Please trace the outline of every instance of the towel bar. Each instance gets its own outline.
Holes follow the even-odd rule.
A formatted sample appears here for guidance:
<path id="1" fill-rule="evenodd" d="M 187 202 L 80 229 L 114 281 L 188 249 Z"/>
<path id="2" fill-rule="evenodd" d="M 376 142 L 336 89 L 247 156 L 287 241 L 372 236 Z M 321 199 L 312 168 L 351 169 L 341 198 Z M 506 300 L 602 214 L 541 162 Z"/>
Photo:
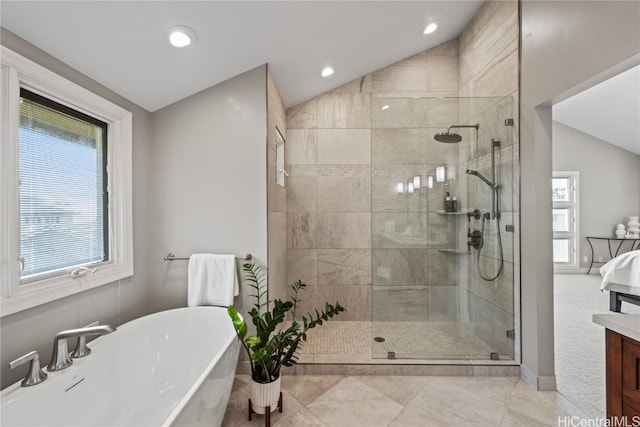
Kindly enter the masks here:
<path id="1" fill-rule="evenodd" d="M 184 260 L 189 260 L 189 257 L 177 257 L 174 253 L 170 253 L 162 259 L 166 260 L 164 261 Z M 247 261 L 252 259 L 252 254 L 248 253 L 243 257 L 236 257 L 236 260 L 247 260 Z"/>

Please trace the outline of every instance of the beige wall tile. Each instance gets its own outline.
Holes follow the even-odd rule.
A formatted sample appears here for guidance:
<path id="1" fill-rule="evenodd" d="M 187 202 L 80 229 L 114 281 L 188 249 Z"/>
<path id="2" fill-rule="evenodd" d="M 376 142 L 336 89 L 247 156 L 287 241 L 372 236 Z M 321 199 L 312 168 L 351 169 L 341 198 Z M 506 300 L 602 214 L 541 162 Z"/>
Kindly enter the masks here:
<path id="1" fill-rule="evenodd" d="M 513 290 L 514 272 L 514 268 L 513 264 L 509 262 L 505 262 L 503 268 L 503 273 L 499 276 L 497 280 L 490 282 L 484 280 L 479 277 L 476 277 L 473 290 L 477 297 L 482 298 L 507 313 L 514 313 L 514 295 Z M 493 261 L 488 262 L 489 267 L 483 265 L 483 274 L 494 276 L 497 271 L 497 262 Z"/>
<path id="2" fill-rule="evenodd" d="M 411 287 L 395 287 L 373 286 L 372 317 L 373 321 L 426 321 L 428 313 L 428 303 L 427 288 Z"/>
<path id="3" fill-rule="evenodd" d="M 295 316 L 297 320 L 300 320 L 302 316 L 308 316 L 309 313 L 315 313 L 315 308 L 323 308 L 325 301 L 319 302 L 318 297 L 318 285 L 309 285 L 308 283 L 306 287 L 298 292 L 298 302 L 296 306 L 296 311 Z M 294 279 L 289 281 L 289 285 L 293 284 L 297 280 L 302 280 L 302 282 L 306 284 L 305 280 L 299 279 Z M 290 286 L 288 288 L 289 296 L 293 297 L 293 291 Z"/>
<path id="4" fill-rule="evenodd" d="M 458 88 L 458 61 L 457 56 L 428 56 L 426 60 L 426 90 L 431 91 L 439 91 L 443 92 L 448 91 L 456 91 Z"/>
<path id="5" fill-rule="evenodd" d="M 269 258 L 268 282 L 269 284 L 269 299 L 279 299 L 284 300 L 288 298 L 287 285 L 287 255 L 286 252 L 283 256 L 276 259 Z"/>
<path id="6" fill-rule="evenodd" d="M 500 309 L 483 298 L 472 296 L 469 302 L 471 314 L 474 321 L 471 325 L 473 332 L 490 346 L 501 354 L 513 357 L 514 340 L 506 337 L 506 331 L 514 328 L 514 318 L 513 314 Z"/>
<path id="7" fill-rule="evenodd" d="M 315 240 L 318 248 L 371 248 L 371 213 L 317 213 L 317 224 Z"/>
<path id="8" fill-rule="evenodd" d="M 391 175 L 374 175 L 372 178 L 372 212 L 426 212 L 427 208 L 427 199 L 428 189 L 421 187 L 426 184 L 425 178 L 426 174 L 420 171 L 421 167 L 416 168 L 407 168 L 408 170 L 401 175 L 397 174 Z M 414 189 L 414 193 L 398 193 L 397 188 L 398 183 L 403 183 L 404 187 L 409 182 L 413 182 L 414 176 L 420 176 L 421 189 Z"/>
<path id="9" fill-rule="evenodd" d="M 371 160 L 371 131 L 368 129 L 318 129 L 317 142 L 318 164 L 370 164 Z"/>
<path id="10" fill-rule="evenodd" d="M 372 164 L 389 165 L 399 165 L 422 164 L 426 163 L 426 143 L 427 139 L 433 136 L 429 129 L 373 129 L 371 132 Z"/>
<path id="11" fill-rule="evenodd" d="M 397 98 L 383 98 L 375 97 L 372 103 L 372 128 L 380 128 L 384 129 L 393 128 L 421 128 L 426 127 L 428 122 L 427 113 L 428 107 L 425 99 L 421 98 L 406 97 L 406 95 L 398 94 Z"/>
<path id="12" fill-rule="evenodd" d="M 309 129 L 316 128 L 318 123 L 317 118 L 318 109 L 317 98 L 311 100 L 288 109 L 287 112 L 286 124 L 288 129 Z"/>
<path id="13" fill-rule="evenodd" d="M 399 94 L 398 98 L 386 97 L 374 97 L 372 104 L 372 127 L 385 129 L 392 128 L 414 128 L 437 127 L 447 127 L 458 122 L 458 99 L 441 97 L 445 94 L 457 94 L 454 90 L 444 92 L 429 92 L 426 97 L 409 97 Z M 451 84 L 457 86 L 455 82 Z"/>
<path id="14" fill-rule="evenodd" d="M 458 319 L 458 286 L 428 286 L 428 317 L 429 321 L 443 321 L 456 322 Z"/>
<path id="15" fill-rule="evenodd" d="M 430 243 L 430 242 L 425 236 L 427 216 L 425 213 L 419 213 L 411 212 L 407 213 L 395 212 L 391 213 L 383 212 L 372 214 L 372 240 L 373 248 L 421 248 Z"/>
<path id="16" fill-rule="evenodd" d="M 447 127 L 453 124 L 458 124 L 458 99 L 434 99 L 432 98 L 424 100 L 426 112 L 426 120 L 427 118 L 426 126 L 431 127 Z"/>
<path id="17" fill-rule="evenodd" d="M 286 202 L 287 192 L 286 187 L 283 187 L 277 184 L 275 179 L 276 175 L 275 172 L 276 166 L 274 160 L 268 158 L 267 165 L 267 192 L 268 212 L 284 212 L 286 208 Z"/>
<path id="18" fill-rule="evenodd" d="M 277 129 L 286 139 L 285 109 L 277 86 L 273 80 L 270 71 L 267 66 L 267 176 L 267 205 L 268 215 L 267 219 L 268 245 L 268 252 L 267 256 L 268 264 L 267 270 L 270 298 L 286 298 L 287 251 L 286 230 L 286 188 L 276 184 L 276 164 L 275 160 L 276 135 Z"/>
<path id="19" fill-rule="evenodd" d="M 428 250 L 428 258 L 427 283 L 431 286 L 451 286 L 459 284 L 458 270 L 459 272 L 458 263 L 460 255 L 448 253 L 444 253 L 437 250 Z"/>
<path id="20" fill-rule="evenodd" d="M 318 249 L 318 283 L 321 285 L 371 285 L 371 249 Z"/>
<path id="21" fill-rule="evenodd" d="M 407 285 L 426 285 L 427 281 L 428 262 L 427 249 L 372 249 L 372 260 L 373 264 L 372 281 L 374 285 L 402 286 Z"/>
<path id="22" fill-rule="evenodd" d="M 317 100 L 317 106 L 318 114 L 317 127 L 325 129 L 345 128 L 358 129 L 365 129 L 369 128 L 371 123 L 370 102 L 370 94 L 366 93 L 331 93 L 320 96 Z"/>
<path id="23" fill-rule="evenodd" d="M 285 143 L 285 164 L 290 165 L 312 165 L 316 163 L 317 155 L 317 130 L 313 129 L 288 129 L 287 134 L 288 138 Z"/>
<path id="24" fill-rule="evenodd" d="M 287 181 L 287 212 L 315 212 L 317 208 L 316 197 L 317 199 L 317 177 L 313 176 L 290 176 Z"/>
<path id="25" fill-rule="evenodd" d="M 317 249 L 289 249 L 287 253 L 288 257 L 288 268 L 287 283 L 290 284 L 297 280 L 301 280 L 308 285 L 316 285 L 318 281 L 317 254 Z"/>
<path id="26" fill-rule="evenodd" d="M 305 212 L 298 213 L 294 212 L 287 212 L 287 244 L 288 248 L 298 249 L 307 248 L 312 248 L 316 247 L 316 235 L 318 231 L 318 221 L 317 214 Z"/>
<path id="27" fill-rule="evenodd" d="M 371 208 L 371 177 L 367 176 L 350 177 L 338 176 L 319 176 L 317 184 L 318 201 L 317 208 L 319 212 L 370 212 Z"/>
<path id="28" fill-rule="evenodd" d="M 478 76 L 475 80 L 474 85 L 474 96 L 506 96 L 511 94 L 518 90 L 518 61 L 517 40 L 512 43 L 513 49 L 505 49 L 505 55 L 496 58 L 496 62 L 486 68 L 482 75 Z"/>
<path id="29" fill-rule="evenodd" d="M 371 286 L 341 286 L 326 285 L 322 286 L 318 286 L 318 304 L 324 305 L 325 301 L 334 304 L 337 300 L 347 310 L 341 314 L 334 320 L 339 321 L 362 320 L 371 320 Z"/>
<path id="30" fill-rule="evenodd" d="M 268 255 L 269 259 L 276 259 L 280 258 L 286 254 L 287 247 L 286 236 L 286 213 L 268 213 Z"/>
<path id="31" fill-rule="evenodd" d="M 403 92 L 426 91 L 425 58 L 424 53 L 421 53 L 372 73 L 372 88 L 373 92 Z"/>
<path id="32" fill-rule="evenodd" d="M 457 247 L 456 230 L 457 230 L 455 221 L 452 221 L 451 217 L 434 213 L 427 213 L 427 220 L 428 225 L 427 232 L 427 245 L 431 248 L 442 248 L 449 249 Z"/>
<path id="33" fill-rule="evenodd" d="M 472 50 L 474 59 L 474 73 L 478 74 L 509 44 L 518 39 L 518 7 L 516 1 L 492 1 L 487 3 L 485 7 L 482 7 L 478 17 Z"/>

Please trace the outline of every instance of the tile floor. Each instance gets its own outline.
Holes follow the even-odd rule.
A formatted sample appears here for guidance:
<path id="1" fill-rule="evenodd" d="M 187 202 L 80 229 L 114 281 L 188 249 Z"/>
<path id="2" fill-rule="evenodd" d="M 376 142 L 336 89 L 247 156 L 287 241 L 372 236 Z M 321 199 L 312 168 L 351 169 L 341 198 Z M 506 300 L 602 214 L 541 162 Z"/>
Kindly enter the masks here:
<path id="1" fill-rule="evenodd" d="M 282 381 L 284 413 L 272 413 L 272 427 L 368 427 L 397 426 L 406 427 L 451 426 L 506 427 L 527 426 L 558 426 L 558 417 L 577 415 L 574 408 L 556 392 L 535 392 L 517 377 L 355 376 L 319 376 L 285 375 Z M 247 426 L 260 427 L 264 425 L 264 417 L 256 414 L 250 423 L 247 419 L 247 403 L 249 396 L 249 376 L 237 375 L 222 427 Z"/>
<path id="2" fill-rule="evenodd" d="M 284 375 L 283 380 L 284 412 L 272 414 L 272 426 L 277 427 L 309 427 L 446 426 L 548 426 L 569 425 L 558 423 L 570 415 L 585 420 L 603 416 L 604 392 L 604 334 L 601 328 L 590 321 L 593 312 L 608 312 L 608 295 L 599 292 L 599 277 L 582 275 L 556 275 L 555 297 L 556 319 L 556 356 L 558 387 L 560 392 L 535 392 L 517 377 L 373 376 L 336 376 Z M 372 347 L 368 334 L 366 342 L 342 344 L 327 329 L 326 334 L 317 337 L 317 343 L 306 343 L 305 356 L 323 357 L 353 355 L 370 359 Z M 222 426 L 264 426 L 264 417 L 256 414 L 252 422 L 247 421 L 247 401 L 249 397 L 249 375 L 237 375 Z M 623 304 L 623 311 L 640 313 L 640 308 Z M 332 335 L 330 347 L 322 344 Z M 354 322 L 334 322 L 342 327 Z M 337 336 L 350 336 L 344 330 Z"/>
<path id="3" fill-rule="evenodd" d="M 308 339 L 301 348 L 300 353 L 303 361 L 317 363 L 355 362 L 368 363 L 387 359 L 388 352 L 394 352 L 397 359 L 443 360 L 447 359 L 466 360 L 489 360 L 493 350 L 485 343 L 457 322 L 401 322 L 386 321 L 382 322 L 360 321 L 331 321 L 321 327 L 309 331 Z M 385 342 L 376 342 L 372 337 L 383 337 Z"/>

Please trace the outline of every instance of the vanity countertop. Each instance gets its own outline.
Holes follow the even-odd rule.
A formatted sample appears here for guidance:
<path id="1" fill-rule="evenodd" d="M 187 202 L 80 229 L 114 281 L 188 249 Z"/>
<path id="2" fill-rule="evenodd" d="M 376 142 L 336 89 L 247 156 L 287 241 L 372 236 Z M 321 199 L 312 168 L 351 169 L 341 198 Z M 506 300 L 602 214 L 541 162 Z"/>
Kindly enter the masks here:
<path id="1" fill-rule="evenodd" d="M 592 318 L 593 322 L 613 331 L 637 341 L 640 341 L 640 314 L 610 313 L 604 314 L 593 314 Z"/>

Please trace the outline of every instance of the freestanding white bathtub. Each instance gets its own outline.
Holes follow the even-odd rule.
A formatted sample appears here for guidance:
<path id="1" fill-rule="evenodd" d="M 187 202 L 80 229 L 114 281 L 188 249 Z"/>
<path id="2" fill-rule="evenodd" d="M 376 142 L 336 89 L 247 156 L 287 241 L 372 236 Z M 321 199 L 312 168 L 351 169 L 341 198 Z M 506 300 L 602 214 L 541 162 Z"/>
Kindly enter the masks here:
<path id="1" fill-rule="evenodd" d="M 19 382 L 1 392 L 1 426 L 20 426 L 220 426 L 224 415 L 234 378 L 240 344 L 225 309 L 216 307 L 189 307 L 160 312 L 131 321 L 119 327 L 116 332 L 101 337 L 89 344 L 93 352 L 85 358 L 74 359 L 72 366 L 62 371 L 49 373 L 46 382 L 30 387 L 20 387 Z M 46 365 L 49 355 L 41 355 L 42 363 Z"/>

